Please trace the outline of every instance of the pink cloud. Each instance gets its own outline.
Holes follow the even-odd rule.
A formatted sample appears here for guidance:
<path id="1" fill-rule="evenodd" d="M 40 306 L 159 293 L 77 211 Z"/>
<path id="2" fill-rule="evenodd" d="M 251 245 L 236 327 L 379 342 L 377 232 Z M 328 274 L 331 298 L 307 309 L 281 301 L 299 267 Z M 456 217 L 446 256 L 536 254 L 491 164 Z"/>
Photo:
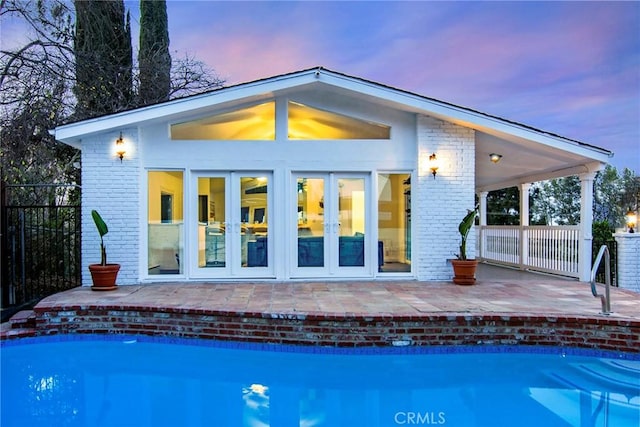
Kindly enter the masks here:
<path id="1" fill-rule="evenodd" d="M 175 17 L 176 32 L 172 36 L 172 48 L 190 51 L 213 67 L 232 84 L 321 65 L 343 72 L 494 114 L 596 144 L 602 140 L 605 147 L 617 144 L 610 135 L 630 135 L 639 140 L 640 42 L 637 35 L 640 30 L 639 5 L 622 3 L 526 2 L 509 3 L 497 2 L 289 2 L 279 3 L 213 2 L 206 8 L 191 2 L 191 11 Z M 640 171 L 640 158 L 634 167 Z"/>

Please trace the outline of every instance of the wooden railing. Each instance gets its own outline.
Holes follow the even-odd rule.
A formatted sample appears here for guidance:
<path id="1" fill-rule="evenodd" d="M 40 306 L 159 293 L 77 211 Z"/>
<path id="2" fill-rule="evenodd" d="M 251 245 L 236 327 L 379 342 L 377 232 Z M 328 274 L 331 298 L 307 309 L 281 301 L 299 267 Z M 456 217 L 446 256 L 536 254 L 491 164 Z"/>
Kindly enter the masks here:
<path id="1" fill-rule="evenodd" d="M 579 226 L 480 226 L 476 228 L 478 234 L 477 238 L 479 258 L 485 261 L 514 266 L 520 268 L 552 273 L 573 277 L 579 277 L 578 263 L 579 243 Z"/>

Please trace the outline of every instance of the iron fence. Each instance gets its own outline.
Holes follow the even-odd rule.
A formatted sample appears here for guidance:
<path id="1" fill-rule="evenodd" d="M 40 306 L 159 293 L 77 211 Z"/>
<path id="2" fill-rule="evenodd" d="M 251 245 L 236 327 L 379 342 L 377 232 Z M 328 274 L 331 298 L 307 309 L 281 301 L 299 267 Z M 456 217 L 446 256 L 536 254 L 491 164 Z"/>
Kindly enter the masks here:
<path id="1" fill-rule="evenodd" d="M 16 199 L 7 196 L 6 191 L 12 187 L 24 188 L 28 186 L 4 186 L 2 196 L 1 217 L 1 263 L 2 267 L 1 292 L 2 321 L 20 309 L 34 304 L 46 296 L 81 285 L 80 262 L 80 206 L 70 202 L 68 197 L 50 199 L 51 204 L 37 204 L 21 205 Z M 46 186 L 53 188 L 59 186 Z"/>

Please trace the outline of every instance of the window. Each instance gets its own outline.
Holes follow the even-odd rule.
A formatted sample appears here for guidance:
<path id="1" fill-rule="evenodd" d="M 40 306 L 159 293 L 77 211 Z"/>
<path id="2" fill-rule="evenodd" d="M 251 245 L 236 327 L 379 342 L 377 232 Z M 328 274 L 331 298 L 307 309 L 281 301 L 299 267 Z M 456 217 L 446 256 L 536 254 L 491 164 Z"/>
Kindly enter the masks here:
<path id="1" fill-rule="evenodd" d="M 379 239 L 378 256 L 379 271 L 391 273 L 406 272 L 411 272 L 411 181 L 410 174 L 378 174 L 378 235 Z"/>
<path id="2" fill-rule="evenodd" d="M 275 140 L 276 119 L 275 114 L 275 100 L 264 103 L 205 117 L 187 122 L 174 124 L 170 128 L 171 140 L 215 140 L 219 141 L 242 140 Z M 354 140 L 362 139 L 389 140 L 391 130 L 390 126 L 308 106 L 300 103 L 289 101 L 287 123 L 289 140 Z"/>
<path id="3" fill-rule="evenodd" d="M 265 103 L 187 122 L 170 125 L 171 140 L 275 140 L 275 101 Z"/>
<path id="4" fill-rule="evenodd" d="M 288 137 L 292 140 L 316 140 L 323 139 L 327 140 L 358 139 L 390 139 L 390 127 L 385 125 L 355 118 L 315 108 L 294 102 L 288 102 Z"/>
<path id="5" fill-rule="evenodd" d="M 183 259 L 183 171 L 149 171 L 148 176 L 148 271 L 150 275 L 161 274 L 181 274 L 184 270 Z"/>

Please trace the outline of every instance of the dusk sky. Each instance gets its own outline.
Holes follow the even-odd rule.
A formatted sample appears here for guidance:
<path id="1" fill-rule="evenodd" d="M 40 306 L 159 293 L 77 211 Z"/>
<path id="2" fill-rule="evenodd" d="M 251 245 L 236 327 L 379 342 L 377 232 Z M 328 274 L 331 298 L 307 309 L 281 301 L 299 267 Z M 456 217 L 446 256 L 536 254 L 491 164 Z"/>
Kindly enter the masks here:
<path id="1" fill-rule="evenodd" d="M 172 56 L 181 56 L 188 53 L 207 63 L 230 85 L 318 66 L 381 83 L 491 114 L 614 151 L 611 163 L 621 172 L 626 166 L 640 175 L 640 2 L 442 2 L 420 1 L 335 2 L 315 1 L 281 2 L 205 1 L 167 0 Z M 137 1 L 126 1 L 136 22 L 139 14 Z"/>
<path id="2" fill-rule="evenodd" d="M 230 85 L 321 65 L 330 69 L 496 115 L 614 151 L 611 163 L 621 171 L 625 166 L 640 174 L 640 2 L 433 2 L 428 1 L 334 2 L 249 2 L 167 1 L 172 51 L 189 52 L 206 62 Z"/>

